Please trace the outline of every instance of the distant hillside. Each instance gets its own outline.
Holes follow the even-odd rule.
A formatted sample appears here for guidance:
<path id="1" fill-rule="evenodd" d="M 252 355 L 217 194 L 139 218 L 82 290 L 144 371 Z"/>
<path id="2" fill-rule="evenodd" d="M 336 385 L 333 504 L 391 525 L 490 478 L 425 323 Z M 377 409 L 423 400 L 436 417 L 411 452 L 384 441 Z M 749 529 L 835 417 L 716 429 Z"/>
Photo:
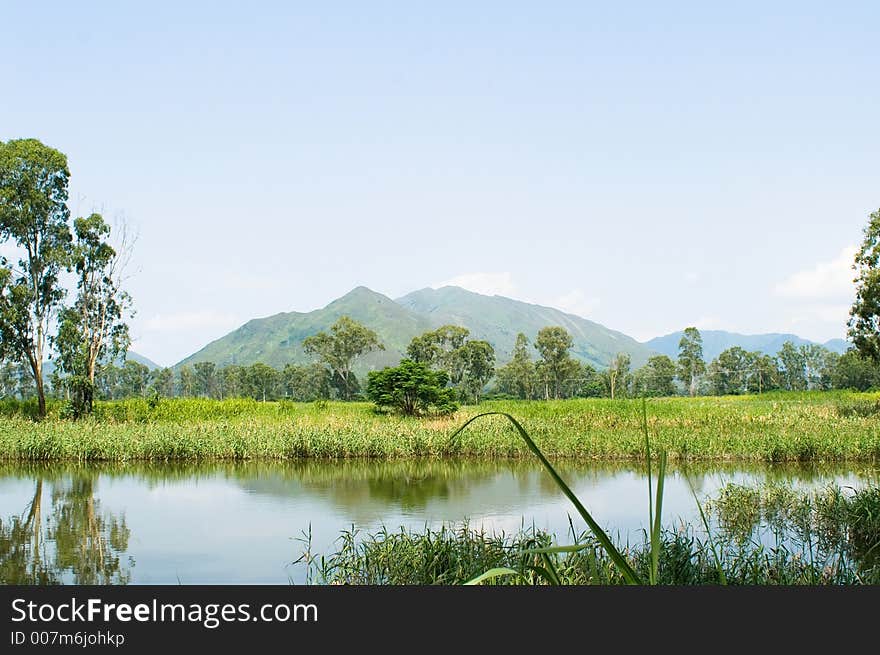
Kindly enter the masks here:
<path id="1" fill-rule="evenodd" d="M 259 361 L 280 369 L 287 363 L 302 364 L 315 361 L 302 350 L 302 341 L 307 337 L 329 329 L 341 316 L 346 315 L 374 330 L 385 347 L 385 351 L 374 352 L 361 359 L 355 368 L 358 373 L 397 364 L 412 338 L 432 328 L 429 321 L 388 298 L 365 287 L 358 287 L 321 309 L 306 313 L 290 312 L 251 320 L 236 330 L 212 342 L 197 352 L 178 363 L 175 368 L 209 360 L 222 367 L 230 364 L 249 365 Z"/>
<path id="2" fill-rule="evenodd" d="M 454 287 L 416 291 L 396 301 L 363 287 L 359 287 L 321 309 L 306 313 L 292 312 L 251 320 L 236 330 L 210 343 L 197 352 L 178 363 L 175 368 L 208 360 L 222 367 L 230 364 L 249 365 L 259 361 L 280 369 L 287 363 L 303 364 L 314 360 L 302 350 L 302 341 L 307 337 L 329 329 L 341 316 L 346 315 L 376 331 L 387 350 L 370 354 L 357 363 L 356 370 L 359 374 L 399 362 L 413 337 L 448 323 L 468 327 L 473 338 L 488 340 L 495 348 L 499 365 L 509 360 L 517 333 L 523 332 L 533 341 L 540 328 L 557 325 L 567 328 L 574 338 L 573 356 L 602 369 L 618 351 L 631 353 L 634 367 L 642 365 L 652 353 L 646 347 L 627 336 L 585 319 L 551 308 L 534 305 L 498 296 L 485 296 Z"/>
<path id="3" fill-rule="evenodd" d="M 161 367 L 151 360 L 133 351 L 128 351 L 125 358 L 137 362 L 147 366 L 151 370 L 153 370 Z M 55 371 L 55 365 L 53 360 L 46 360 L 43 365 L 43 374 L 47 379 Z M 120 358 L 113 363 L 117 366 L 121 366 L 124 364 L 124 360 Z"/>
<path id="4" fill-rule="evenodd" d="M 546 326 L 562 326 L 571 333 L 574 341 L 572 356 L 598 368 L 606 368 L 615 354 L 625 352 L 631 355 L 633 368 L 643 365 L 653 353 L 648 348 L 626 335 L 589 320 L 548 307 L 523 302 L 500 296 L 487 296 L 451 286 L 438 289 L 428 288 L 413 292 L 396 300 L 401 305 L 429 319 L 433 325 L 452 324 L 466 326 L 471 332 L 471 337 L 489 341 L 495 349 L 499 364 L 510 360 L 517 334 L 523 332 L 533 345 L 537 331 Z M 532 349 L 533 357 L 537 358 L 537 352 Z"/>
<path id="5" fill-rule="evenodd" d="M 151 370 L 162 368 L 157 364 L 148 358 L 133 351 L 128 351 L 126 359 L 134 361 L 147 366 Z"/>
<path id="6" fill-rule="evenodd" d="M 785 334 L 773 333 L 754 335 L 746 335 L 724 331 L 712 330 L 701 331 L 704 359 L 709 361 L 717 357 L 723 351 L 734 346 L 738 346 L 748 351 L 756 351 L 771 355 L 775 355 L 787 340 L 797 346 L 814 343 L 793 334 Z M 684 331 L 681 331 L 652 339 L 644 343 L 646 347 L 674 358 L 678 357 L 678 345 Z M 833 339 L 821 345 L 835 352 L 842 353 L 848 349 L 849 343 L 842 339 Z"/>

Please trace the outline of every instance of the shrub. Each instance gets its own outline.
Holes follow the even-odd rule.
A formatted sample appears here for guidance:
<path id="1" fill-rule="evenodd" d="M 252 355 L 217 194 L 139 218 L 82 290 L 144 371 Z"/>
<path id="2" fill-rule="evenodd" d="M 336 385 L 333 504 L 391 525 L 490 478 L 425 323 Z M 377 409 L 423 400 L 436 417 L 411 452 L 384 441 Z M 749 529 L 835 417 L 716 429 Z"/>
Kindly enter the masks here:
<path id="1" fill-rule="evenodd" d="M 368 374 L 367 396 L 379 409 L 388 408 L 408 416 L 416 416 L 428 413 L 447 414 L 455 411 L 458 407 L 454 401 L 454 389 L 447 388 L 448 376 L 445 371 L 433 371 L 425 365 L 405 358 L 397 367 L 387 367 L 380 371 L 373 371 Z"/>

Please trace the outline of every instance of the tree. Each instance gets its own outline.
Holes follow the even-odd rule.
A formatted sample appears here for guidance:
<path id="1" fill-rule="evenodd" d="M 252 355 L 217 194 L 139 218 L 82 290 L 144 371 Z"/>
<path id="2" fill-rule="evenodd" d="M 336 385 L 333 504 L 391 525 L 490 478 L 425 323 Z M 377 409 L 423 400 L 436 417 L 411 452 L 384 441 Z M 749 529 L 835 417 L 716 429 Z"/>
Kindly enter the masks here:
<path id="1" fill-rule="evenodd" d="M 599 372 L 593 367 L 584 363 L 580 363 L 580 373 L 577 387 L 575 391 L 572 395 L 583 397 L 603 397 L 606 392 L 605 376 L 603 372 Z"/>
<path id="2" fill-rule="evenodd" d="M 463 391 L 468 400 L 479 403 L 482 390 L 485 385 L 494 375 L 495 352 L 491 344 L 482 340 L 472 340 L 465 343 L 455 351 L 461 364 Z"/>
<path id="3" fill-rule="evenodd" d="M 411 341 L 407 349 L 407 357 L 413 361 L 431 366 L 435 365 L 439 360 L 441 353 L 436 337 L 436 333 L 432 331 L 415 337 Z"/>
<path id="4" fill-rule="evenodd" d="M 121 369 L 113 364 L 109 363 L 100 367 L 96 374 L 96 390 L 101 397 L 107 399 L 118 399 L 121 395 L 120 381 L 121 379 Z"/>
<path id="5" fill-rule="evenodd" d="M 447 414 L 455 411 L 454 390 L 446 387 L 448 380 L 447 372 L 431 370 L 425 363 L 416 362 L 405 358 L 397 367 L 387 367 L 380 371 L 372 371 L 368 373 L 367 395 L 380 409 L 387 407 L 409 416 L 416 416 L 431 412 L 441 414 Z"/>
<path id="6" fill-rule="evenodd" d="M 766 391 L 772 391 L 780 388 L 781 380 L 781 375 L 779 369 L 779 364 L 776 358 L 772 356 L 758 352 L 749 352 L 749 374 L 747 380 L 747 389 L 749 393 L 762 393 Z"/>
<path id="7" fill-rule="evenodd" d="M 450 383 L 458 388 L 462 400 L 478 402 L 482 389 L 494 374 L 495 353 L 491 344 L 481 340 L 468 340 L 469 330 L 463 327 L 449 324 L 413 338 L 407 349 L 407 357 L 417 363 L 421 363 L 436 370 L 443 370 L 447 372 Z"/>
<path id="8" fill-rule="evenodd" d="M 657 355 L 649 358 L 648 363 L 634 374 L 634 388 L 637 393 L 655 397 L 676 395 L 675 379 L 676 375 L 676 366 L 672 359 L 665 355 Z"/>
<path id="9" fill-rule="evenodd" d="M 684 331 L 679 343 L 678 370 L 678 377 L 685 385 L 692 397 L 696 395 L 698 379 L 706 372 L 706 365 L 703 359 L 702 338 L 696 327 L 688 327 Z"/>
<path id="10" fill-rule="evenodd" d="M 133 360 L 126 360 L 122 368 L 120 381 L 123 391 L 123 395 L 126 397 L 146 396 L 149 386 L 151 375 L 149 368 L 145 365 Z"/>
<path id="11" fill-rule="evenodd" d="M 869 221 L 863 232 L 863 241 L 859 250 L 855 255 L 853 268 L 857 274 L 854 280 L 856 287 L 856 296 L 850 311 L 850 318 L 848 324 L 848 336 L 860 354 L 880 363 L 880 209 L 869 215 Z"/>
<path id="12" fill-rule="evenodd" d="M 629 381 L 630 375 L 631 356 L 626 353 L 618 353 L 614 357 L 605 373 L 606 386 L 611 399 L 621 395 L 625 396 Z"/>
<path id="13" fill-rule="evenodd" d="M 535 365 L 530 356 L 528 349 L 528 339 L 524 333 L 518 333 L 516 340 L 511 361 L 497 370 L 498 387 L 504 393 L 510 394 L 522 399 L 530 399 L 534 397 L 537 383 Z"/>
<path id="14" fill-rule="evenodd" d="M 376 333 L 363 325 L 346 316 L 342 316 L 330 329 L 330 333 L 320 332 L 303 340 L 303 348 L 306 353 L 317 355 L 341 381 L 343 399 L 348 400 L 352 398 L 354 388 L 352 367 L 353 363 L 358 357 L 375 350 L 384 350 L 384 345 L 380 342 Z"/>
<path id="15" fill-rule="evenodd" d="M 464 376 L 464 361 L 460 351 L 469 335 L 469 329 L 451 324 L 442 326 L 434 330 L 413 338 L 407 350 L 407 357 L 418 363 L 423 363 L 431 367 L 446 370 L 449 375 L 451 383 L 455 385 L 460 383 Z"/>
<path id="16" fill-rule="evenodd" d="M 216 365 L 212 362 L 198 362 L 193 365 L 196 387 L 196 393 L 207 398 L 214 398 L 216 391 Z"/>
<path id="17" fill-rule="evenodd" d="M 58 369 L 64 376 L 64 382 L 71 391 L 75 416 L 91 413 L 97 368 L 102 361 L 113 361 L 126 353 L 130 342 L 129 331 L 123 317 L 130 308 L 130 296 L 121 288 L 123 270 L 128 257 L 129 246 L 124 231 L 118 252 L 109 243 L 110 228 L 99 214 L 93 214 L 86 218 L 77 218 L 74 222 L 74 241 L 70 257 L 70 265 L 77 277 L 77 296 L 73 306 L 62 310 L 59 316 L 59 328 L 54 344 L 58 352 Z"/>
<path id="18" fill-rule="evenodd" d="M 723 351 L 708 367 L 708 375 L 715 395 L 725 395 L 740 394 L 747 390 L 747 382 L 749 375 L 750 360 L 749 355 L 744 349 L 738 346 L 734 346 Z"/>
<path id="19" fill-rule="evenodd" d="M 184 364 L 178 371 L 178 383 L 179 393 L 178 395 L 185 398 L 193 396 L 196 386 L 196 380 L 192 368 Z"/>
<path id="20" fill-rule="evenodd" d="M 0 362 L 0 398 L 13 398 L 17 395 L 18 389 L 18 378 L 19 376 L 18 365 L 10 362 Z"/>
<path id="21" fill-rule="evenodd" d="M 265 401 L 274 399 L 277 385 L 279 380 L 279 372 L 275 369 L 261 362 L 257 362 L 247 368 L 247 376 L 251 394 L 255 399 Z"/>
<path id="22" fill-rule="evenodd" d="M 806 364 L 804 353 L 790 341 L 786 341 L 778 353 L 777 356 L 781 366 L 781 371 L 782 385 L 784 389 L 796 391 L 806 389 L 807 385 L 806 370 Z"/>
<path id="23" fill-rule="evenodd" d="M 240 365 L 232 364 L 223 368 L 217 376 L 220 381 L 222 389 L 222 395 L 225 397 L 241 397 L 247 395 L 247 390 L 248 386 L 246 369 Z"/>
<path id="24" fill-rule="evenodd" d="M 281 373 L 282 384 L 285 396 L 293 400 L 303 402 L 309 402 L 330 397 L 331 377 L 327 369 L 318 363 L 306 366 L 298 366 L 291 364 L 287 364 Z"/>
<path id="25" fill-rule="evenodd" d="M 570 377 L 576 363 L 568 354 L 573 345 L 573 338 L 563 327 L 553 326 L 543 328 L 538 332 L 535 343 L 535 347 L 539 352 L 541 359 L 539 371 L 544 382 L 544 398 L 549 398 L 551 388 L 553 391 L 553 398 L 559 399 L 561 393 L 564 380 Z"/>
<path id="26" fill-rule="evenodd" d="M 0 143 L 0 243 L 13 242 L 20 256 L 14 266 L 4 257 L 0 259 L 0 343 L 5 355 L 28 366 L 36 388 L 39 417 L 45 417 L 46 409 L 43 370 L 50 325 L 65 295 L 58 278 L 69 262 L 68 254 L 71 237 L 68 224 L 69 212 L 67 205 L 69 173 L 66 156 L 34 139 L 23 139 Z"/>
<path id="27" fill-rule="evenodd" d="M 154 371 L 152 377 L 151 389 L 159 396 L 170 397 L 174 395 L 174 375 L 172 369 L 168 368 L 162 368 Z"/>
<path id="28" fill-rule="evenodd" d="M 880 363 L 872 358 L 864 355 L 856 348 L 852 348 L 842 355 L 837 361 L 832 376 L 832 386 L 837 389 L 854 389 L 860 391 L 867 391 L 873 388 L 880 387 Z"/>

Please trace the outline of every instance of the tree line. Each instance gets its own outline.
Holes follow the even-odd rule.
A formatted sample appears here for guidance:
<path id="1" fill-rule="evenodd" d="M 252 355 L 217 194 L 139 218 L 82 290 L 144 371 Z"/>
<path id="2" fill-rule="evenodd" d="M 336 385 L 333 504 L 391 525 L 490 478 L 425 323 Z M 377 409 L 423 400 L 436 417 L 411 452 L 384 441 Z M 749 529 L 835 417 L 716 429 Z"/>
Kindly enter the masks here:
<path id="1" fill-rule="evenodd" d="M 157 397 L 252 397 L 259 400 L 372 399 L 379 405 L 405 406 L 413 414 L 429 406 L 448 409 L 458 402 L 478 402 L 486 396 L 537 399 L 755 393 L 779 389 L 804 390 L 842 388 L 864 390 L 880 387 L 880 210 L 871 214 L 854 262 L 856 293 L 848 325 L 854 348 L 841 356 L 820 346 L 786 343 L 774 356 L 730 347 L 709 363 L 704 360 L 699 330 L 690 326 L 681 338 L 677 360 L 658 354 L 634 372 L 628 353 L 617 353 L 605 370 L 599 370 L 572 357 L 573 338 L 564 328 L 552 325 L 537 331 L 531 349 L 528 336 L 518 334 L 510 362 L 497 368 L 494 348 L 487 341 L 472 339 L 464 326 L 447 325 L 413 338 L 400 365 L 360 380 L 354 371 L 356 361 L 367 353 L 385 349 L 375 332 L 344 315 L 327 331 L 305 338 L 303 348 L 315 361 L 277 369 L 262 363 L 222 366 L 209 362 L 151 371 L 138 361 L 124 361 L 131 340 L 126 320 L 132 316 L 132 300 L 121 284 L 131 245 L 124 230 L 115 235 L 100 213 L 72 219 L 67 203 L 70 172 L 65 155 L 33 138 L 0 142 L 0 264 L 0 396 L 37 399 L 39 417 L 45 416 L 47 393 L 67 399 L 72 417 L 91 413 L 94 398 Z M 52 359 L 55 368 L 47 380 L 44 362 Z"/>
<path id="2" fill-rule="evenodd" d="M 245 397 L 263 401 L 286 399 L 307 402 L 323 399 L 355 400 L 370 399 L 381 405 L 399 405 L 405 413 L 423 413 L 431 407 L 449 412 L 458 402 L 479 403 L 484 397 L 538 400 L 589 397 L 618 398 L 652 396 L 745 394 L 779 390 L 880 389 L 880 365 L 853 349 L 842 355 L 815 344 L 796 345 L 787 341 L 776 355 L 747 351 L 735 345 L 708 363 L 704 360 L 700 330 L 690 326 L 682 336 L 676 361 L 665 355 L 653 355 L 645 365 L 632 371 L 630 355 L 620 352 L 603 371 L 572 357 L 573 338 L 563 327 L 549 326 L 538 331 L 532 349 L 527 335 L 518 334 L 510 362 L 496 369 L 494 348 L 487 341 L 471 339 L 468 329 L 450 324 L 413 338 L 400 365 L 360 378 L 352 370 L 360 356 L 385 348 L 374 331 L 344 315 L 330 329 L 305 339 L 304 348 L 316 360 L 306 364 L 288 364 L 279 369 L 263 364 L 219 366 L 209 361 L 155 370 L 129 359 L 121 365 L 109 363 L 96 366 L 94 392 L 99 399 L 178 397 L 219 399 Z M 7 362 L 0 367 L 0 396 L 26 398 L 36 394 L 32 377 L 24 367 Z M 70 398 L 65 370 L 58 368 L 49 376 L 48 393 L 60 398 Z M 421 392 L 405 391 L 406 385 Z"/>

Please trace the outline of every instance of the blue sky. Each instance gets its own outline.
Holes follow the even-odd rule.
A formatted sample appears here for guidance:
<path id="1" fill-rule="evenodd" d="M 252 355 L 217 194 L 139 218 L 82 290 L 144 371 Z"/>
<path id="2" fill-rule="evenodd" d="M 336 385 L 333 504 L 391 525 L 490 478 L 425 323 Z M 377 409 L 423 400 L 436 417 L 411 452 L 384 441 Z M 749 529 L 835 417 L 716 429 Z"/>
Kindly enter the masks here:
<path id="1" fill-rule="evenodd" d="M 35 137 L 69 155 L 72 209 L 77 215 L 99 209 L 110 219 L 124 218 L 138 233 L 129 285 L 138 310 L 132 325 L 136 350 L 169 365 L 252 317 L 316 309 L 360 283 L 392 296 L 449 282 L 560 307 L 645 340 L 690 325 L 747 332 L 790 331 L 817 340 L 843 336 L 852 292 L 850 262 L 869 213 L 880 207 L 880 48 L 876 36 L 880 7 L 877 3 L 589 3 L 583 2 L 307 3 L 18 3 L 3 5 L 3 93 L 0 97 L 0 139 Z"/>

